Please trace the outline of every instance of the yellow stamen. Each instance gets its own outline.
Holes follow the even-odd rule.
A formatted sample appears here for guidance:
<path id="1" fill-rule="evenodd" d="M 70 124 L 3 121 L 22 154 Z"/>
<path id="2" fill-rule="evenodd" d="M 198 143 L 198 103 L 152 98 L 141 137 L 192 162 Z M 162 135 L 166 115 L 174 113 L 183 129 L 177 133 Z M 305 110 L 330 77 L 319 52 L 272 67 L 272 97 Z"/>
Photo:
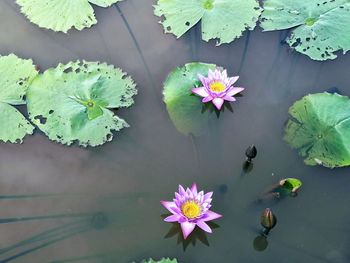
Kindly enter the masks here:
<path id="1" fill-rule="evenodd" d="M 199 204 L 197 202 L 190 200 L 191 201 L 187 201 L 181 206 L 181 210 L 183 214 L 184 215 L 188 218 L 191 219 L 198 217 L 201 213 L 201 208 Z"/>
<path id="2" fill-rule="evenodd" d="M 209 86 L 211 91 L 216 92 L 222 92 L 224 91 L 226 87 L 222 82 L 218 81 L 210 83 L 210 85 Z"/>

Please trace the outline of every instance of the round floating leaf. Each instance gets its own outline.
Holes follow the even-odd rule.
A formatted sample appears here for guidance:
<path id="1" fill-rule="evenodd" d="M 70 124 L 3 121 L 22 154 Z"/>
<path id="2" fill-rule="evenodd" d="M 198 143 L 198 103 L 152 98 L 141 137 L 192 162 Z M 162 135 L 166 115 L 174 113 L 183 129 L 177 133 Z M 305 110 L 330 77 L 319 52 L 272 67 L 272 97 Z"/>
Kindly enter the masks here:
<path id="1" fill-rule="evenodd" d="M 347 0 L 334 0 L 330 1 L 318 0 L 266 0 L 264 3 L 264 10 L 261 19 L 261 25 L 265 31 L 277 30 L 293 28 L 291 35 L 287 40 L 288 44 L 299 52 L 307 55 L 314 60 L 321 60 L 334 59 L 338 56 L 334 53 L 341 50 L 345 53 L 350 50 L 350 28 L 349 24 L 350 18 L 350 2 Z"/>
<path id="2" fill-rule="evenodd" d="M 287 178 L 283 180 L 283 183 L 282 188 L 283 188 L 288 191 L 293 192 L 297 191 L 302 185 L 302 183 L 299 179 L 293 178 Z"/>
<path id="3" fill-rule="evenodd" d="M 112 131 L 118 131 L 129 125 L 126 122 L 114 114 L 110 109 L 130 106 L 134 103 L 132 97 L 137 93 L 133 80 L 120 70 L 106 64 L 101 64 L 94 62 L 78 62 L 71 62 L 65 65 L 60 64 L 55 68 L 49 69 L 35 79 L 28 90 L 27 95 L 27 99 L 29 115 L 32 121 L 52 140 L 69 145 L 76 141 L 83 146 L 97 146 L 111 140 L 113 136 Z"/>
<path id="4" fill-rule="evenodd" d="M 216 65 L 212 64 L 196 63 L 189 63 L 172 71 L 168 77 L 164 84 L 164 101 L 171 119 L 178 131 L 186 135 L 192 134 L 195 135 L 200 135 L 208 124 L 209 116 L 209 111 L 203 111 L 203 104 L 200 98 L 192 94 L 191 88 L 201 85 L 198 79 L 198 74 L 207 75 L 209 69 L 215 69 Z"/>
<path id="5" fill-rule="evenodd" d="M 102 7 L 106 7 L 123 0 L 16 0 L 21 7 L 21 12 L 26 15 L 29 20 L 40 27 L 50 29 L 56 31 L 66 32 L 73 27 L 79 30 L 90 27 L 97 23 L 91 3 Z"/>
<path id="6" fill-rule="evenodd" d="M 0 140 L 6 142 L 8 141 L 13 143 L 18 142 L 22 142 L 22 140 L 26 134 L 32 134 L 34 128 L 17 109 L 10 105 L 18 105 L 25 104 L 24 97 L 25 94 L 29 85 L 33 79 L 38 73 L 33 64 L 32 60 L 25 60 L 19 58 L 13 54 L 6 56 L 0 56 L 0 124 L 1 122 L 0 131 Z"/>
<path id="7" fill-rule="evenodd" d="M 312 165 L 320 164 L 326 167 L 332 168 L 350 165 L 350 101 L 348 97 L 336 94 L 324 93 L 317 94 L 307 95 L 295 103 L 289 110 L 291 117 L 286 126 L 285 133 L 285 139 L 290 146 L 299 150 L 300 155 L 305 157 L 305 164 Z"/>
<path id="8" fill-rule="evenodd" d="M 218 39 L 217 45 L 224 43 L 229 43 L 242 36 L 243 31 L 247 30 L 253 30 L 260 15 L 261 11 L 258 0 L 189 0 L 185 1 L 181 0 L 159 0 L 155 8 L 155 16 L 164 17 L 164 21 L 161 21 L 164 27 L 166 33 L 173 33 L 176 37 L 180 37 L 202 19 L 202 36 L 203 40 L 208 41 L 211 39 Z"/>

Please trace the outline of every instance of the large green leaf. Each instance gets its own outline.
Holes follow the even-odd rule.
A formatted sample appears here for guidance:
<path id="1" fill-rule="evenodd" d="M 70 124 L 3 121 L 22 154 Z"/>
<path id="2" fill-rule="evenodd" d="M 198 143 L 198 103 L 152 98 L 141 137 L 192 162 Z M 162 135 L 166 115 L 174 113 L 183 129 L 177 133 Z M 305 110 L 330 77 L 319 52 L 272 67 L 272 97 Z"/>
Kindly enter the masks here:
<path id="1" fill-rule="evenodd" d="M 199 86 L 200 82 L 198 80 L 198 74 L 207 75 L 209 69 L 215 69 L 216 65 L 212 64 L 196 63 L 189 63 L 172 71 L 168 77 L 164 84 L 164 101 L 171 119 L 178 131 L 186 135 L 192 134 L 195 135 L 200 135 L 208 124 L 209 116 L 209 111 L 202 112 L 203 104 L 200 98 L 192 94 L 191 89 L 196 86 Z"/>
<path id="2" fill-rule="evenodd" d="M 286 126 L 285 135 L 285 139 L 292 148 L 298 149 L 301 156 L 305 157 L 305 163 L 311 165 L 321 164 L 330 168 L 345 166 L 350 165 L 350 101 L 348 97 L 342 96 L 337 94 L 321 93 L 308 95 L 295 103 L 289 110 L 291 117 Z"/>
<path id="3" fill-rule="evenodd" d="M 38 73 L 33 64 L 32 60 L 25 60 L 19 58 L 13 54 L 6 56 L 0 56 L 0 134 L 0 140 L 6 142 L 8 141 L 13 143 L 18 142 L 22 142 L 22 140 L 26 134 L 32 134 L 34 128 L 17 109 L 10 105 L 18 105 L 25 104 L 24 97 L 25 94 L 29 85 L 33 79 Z"/>
<path id="4" fill-rule="evenodd" d="M 38 26 L 56 31 L 66 32 L 73 27 L 79 30 L 89 27 L 97 23 L 91 3 L 102 7 L 106 7 L 123 0 L 16 0 L 21 7 L 21 12 L 26 15 L 29 20 Z"/>
<path id="5" fill-rule="evenodd" d="M 239 38 L 246 29 L 253 30 L 261 12 L 258 1 L 256 0 L 204 0 L 159 0 L 155 8 L 155 15 L 165 18 L 161 22 L 163 25 L 166 33 L 172 33 L 178 37 L 180 37 L 202 19 L 202 36 L 203 40 L 208 41 L 211 39 L 218 39 L 217 44 L 229 43 L 238 38 Z"/>
<path id="6" fill-rule="evenodd" d="M 101 64 L 93 62 L 78 62 L 71 62 L 65 65 L 60 64 L 55 68 L 50 69 L 46 71 L 41 75 L 34 79 L 27 93 L 27 99 L 29 115 L 32 121 L 52 140 L 56 141 L 69 145 L 76 141 L 83 146 L 97 146 L 111 140 L 113 136 L 112 131 L 118 131 L 129 125 L 126 122 L 114 114 L 110 109 L 130 106 L 134 103 L 132 97 L 137 93 L 133 80 L 120 70 L 106 64 Z"/>
<path id="7" fill-rule="evenodd" d="M 287 41 L 291 47 L 315 60 L 321 60 L 334 59 L 338 56 L 334 53 L 341 50 L 345 53 L 350 50 L 350 4 L 349 0 L 333 0 L 329 1 L 321 0 L 266 0 L 264 3 L 264 10 L 261 19 L 261 25 L 265 31 L 277 30 L 293 28 L 291 35 Z"/>

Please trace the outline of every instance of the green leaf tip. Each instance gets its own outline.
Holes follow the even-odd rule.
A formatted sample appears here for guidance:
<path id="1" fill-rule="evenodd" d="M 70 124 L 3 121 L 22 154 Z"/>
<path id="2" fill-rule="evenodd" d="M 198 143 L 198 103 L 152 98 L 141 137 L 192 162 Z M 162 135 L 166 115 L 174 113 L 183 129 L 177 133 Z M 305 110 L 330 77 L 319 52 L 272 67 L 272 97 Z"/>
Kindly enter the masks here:
<path id="1" fill-rule="evenodd" d="M 240 37 L 245 30 L 253 30 L 261 13 L 261 9 L 257 0 L 189 0 L 185 1 L 181 0 L 158 0 L 157 4 L 154 11 L 155 15 L 159 17 L 164 17 L 164 20 L 160 21 L 163 26 L 166 33 L 173 33 L 178 39 L 201 20 L 202 28 L 202 40 L 207 41 L 213 39 L 217 39 L 217 45 L 231 42 Z"/>
<path id="2" fill-rule="evenodd" d="M 76 61 L 65 64 L 60 64 L 55 68 L 51 68 L 35 78 L 27 92 L 27 99 L 29 116 L 33 123 L 49 137 L 49 139 L 59 142 L 63 144 L 70 145 L 75 142 L 82 146 L 97 146 L 113 139 L 113 131 L 118 131 L 129 126 L 127 122 L 115 115 L 111 109 L 126 107 L 130 106 L 134 103 L 133 96 L 137 94 L 135 84 L 132 79 L 119 69 L 105 63 Z"/>
<path id="3" fill-rule="evenodd" d="M 21 12 L 33 23 L 43 28 L 50 29 L 54 31 L 67 33 L 67 31 L 74 27 L 78 30 L 88 28 L 97 23 L 92 4 L 102 7 L 107 7 L 123 0 L 16 0 L 17 4 L 21 7 Z"/>
<path id="4" fill-rule="evenodd" d="M 6 56 L 0 56 L 0 124 L 1 122 L 0 131 L 0 140 L 4 142 L 21 143 L 26 135 L 33 133 L 34 128 L 28 121 L 13 105 L 20 105 L 25 104 L 24 97 L 29 86 L 33 79 L 37 76 L 38 72 L 33 64 L 33 61 L 19 58 L 13 54 Z"/>
<path id="5" fill-rule="evenodd" d="M 312 0 L 267 0 L 263 2 L 264 4 L 264 10 L 261 17 L 261 27 L 266 31 L 292 29 L 292 33 L 287 40 L 288 44 L 297 51 L 308 56 L 312 59 L 321 61 L 331 59 L 337 58 L 336 52 L 342 50 L 344 54 L 350 50 L 350 28 L 349 24 L 350 18 L 350 2 L 347 0 L 334 0 L 330 1 Z"/>
<path id="6" fill-rule="evenodd" d="M 291 117 L 286 125 L 284 140 L 294 149 L 298 149 L 300 155 L 305 158 L 305 163 L 309 165 L 322 165 L 331 168 L 346 166 L 350 166 L 350 101 L 348 97 L 336 94 L 324 93 L 317 93 L 308 95 L 297 101 L 293 105 L 289 110 Z"/>

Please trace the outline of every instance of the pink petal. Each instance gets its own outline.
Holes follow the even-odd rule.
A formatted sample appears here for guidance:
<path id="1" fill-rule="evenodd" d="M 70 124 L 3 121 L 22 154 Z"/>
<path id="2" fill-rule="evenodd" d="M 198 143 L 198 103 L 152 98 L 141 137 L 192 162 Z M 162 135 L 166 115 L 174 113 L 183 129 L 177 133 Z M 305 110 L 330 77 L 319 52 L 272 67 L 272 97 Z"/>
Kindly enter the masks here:
<path id="1" fill-rule="evenodd" d="M 229 85 L 227 86 L 231 86 L 235 83 L 236 83 L 239 78 L 239 76 L 234 76 L 236 77 L 229 78 Z"/>
<path id="2" fill-rule="evenodd" d="M 199 88 L 194 88 L 193 87 L 192 92 L 202 97 L 207 97 L 209 94 L 206 89 L 207 88 L 201 87 Z"/>
<path id="3" fill-rule="evenodd" d="M 207 84 L 207 80 L 206 77 L 202 76 L 204 75 L 198 74 L 198 79 L 202 82 L 203 86 L 206 82 Z"/>
<path id="4" fill-rule="evenodd" d="M 209 96 L 202 99 L 202 102 L 205 103 L 209 102 L 213 100 L 213 97 L 209 95 Z"/>
<path id="5" fill-rule="evenodd" d="M 206 232 L 211 233 L 212 233 L 212 230 L 211 229 L 204 221 L 200 220 L 196 223 L 198 227 L 199 227 Z"/>
<path id="6" fill-rule="evenodd" d="M 214 220 L 223 216 L 212 211 L 208 210 L 205 214 L 201 219 L 201 221 L 205 221 L 205 222 Z"/>
<path id="7" fill-rule="evenodd" d="M 185 194 L 185 190 L 180 184 L 179 186 L 179 193 L 181 196 Z"/>
<path id="8" fill-rule="evenodd" d="M 211 198 L 213 194 L 213 192 L 209 192 L 205 194 L 204 197 L 204 202 L 206 202 L 206 200 Z"/>
<path id="9" fill-rule="evenodd" d="M 194 229 L 196 225 L 197 224 L 193 223 L 187 221 L 182 223 L 181 222 L 181 227 L 184 238 L 185 239 L 191 234 Z"/>
<path id="10" fill-rule="evenodd" d="M 226 96 L 231 96 L 231 97 L 243 91 L 245 89 L 240 87 L 236 87 L 231 89 L 227 92 Z"/>
<path id="11" fill-rule="evenodd" d="M 215 106 L 218 110 L 220 110 L 224 102 L 224 99 L 222 98 L 214 98 L 213 101 L 212 101 Z"/>
<path id="12" fill-rule="evenodd" d="M 228 96 L 227 95 L 222 99 L 233 102 L 237 100 L 233 97 L 229 96 Z"/>
<path id="13" fill-rule="evenodd" d="M 197 186 L 196 183 L 193 183 L 192 187 L 191 188 L 192 193 L 196 196 L 198 192 L 197 190 Z"/>
<path id="14" fill-rule="evenodd" d="M 171 215 L 167 217 L 163 220 L 166 222 L 178 222 L 181 217 L 180 215 Z"/>
<path id="15" fill-rule="evenodd" d="M 180 211 L 177 207 L 175 203 L 174 202 L 166 201 L 161 201 L 161 204 L 169 211 L 174 214 L 178 214 Z"/>

